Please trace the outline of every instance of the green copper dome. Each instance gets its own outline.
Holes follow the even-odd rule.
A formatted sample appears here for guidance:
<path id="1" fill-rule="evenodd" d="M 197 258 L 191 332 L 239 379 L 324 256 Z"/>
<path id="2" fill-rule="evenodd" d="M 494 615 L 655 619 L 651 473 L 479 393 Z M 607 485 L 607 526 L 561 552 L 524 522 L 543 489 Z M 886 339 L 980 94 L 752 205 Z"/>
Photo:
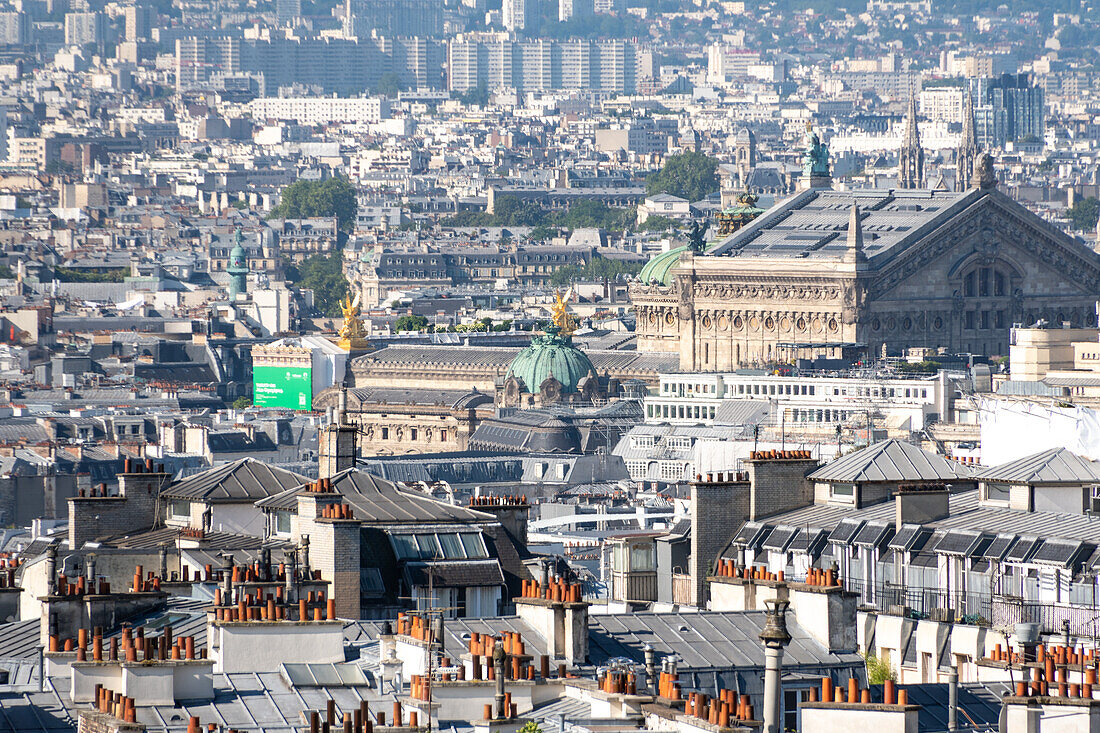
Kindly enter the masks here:
<path id="1" fill-rule="evenodd" d="M 588 375 L 596 376 L 596 370 L 586 355 L 573 345 L 569 336 L 561 334 L 556 326 L 549 326 L 545 335 L 536 335 L 529 346 L 521 351 L 512 361 L 508 370 L 507 377 L 515 376 L 523 382 L 528 392 L 533 393 L 538 392 L 543 382 L 552 376 L 561 383 L 563 393 L 577 392 L 580 381 Z"/>
<path id="2" fill-rule="evenodd" d="M 640 272 L 638 278 L 643 284 L 658 284 L 666 286 L 671 285 L 671 270 L 678 264 L 681 253 L 687 251 L 688 247 L 684 245 L 656 255 L 647 262 Z M 718 241 L 707 244 L 704 251 L 708 252 L 718 245 Z"/>

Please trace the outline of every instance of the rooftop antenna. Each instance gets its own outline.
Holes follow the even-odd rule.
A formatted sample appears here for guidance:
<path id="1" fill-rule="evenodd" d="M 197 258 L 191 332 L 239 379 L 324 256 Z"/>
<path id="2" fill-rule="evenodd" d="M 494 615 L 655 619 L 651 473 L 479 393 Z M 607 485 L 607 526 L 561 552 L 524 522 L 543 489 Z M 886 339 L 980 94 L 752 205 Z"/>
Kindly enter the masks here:
<path id="1" fill-rule="evenodd" d="M 422 598 L 412 596 L 398 597 L 402 600 L 409 600 L 417 602 L 417 612 L 424 612 L 433 622 L 428 624 L 427 671 L 426 675 L 427 695 L 427 733 L 432 733 L 433 728 L 431 716 L 433 683 L 434 653 L 433 646 L 438 637 L 441 652 L 445 650 L 445 645 L 443 629 L 443 612 L 460 610 L 458 606 L 439 606 L 435 605 L 434 582 L 434 575 L 431 563 L 445 559 L 436 554 L 431 557 L 429 563 L 425 563 L 425 568 L 428 578 L 429 607 L 425 609 L 420 608 Z"/>

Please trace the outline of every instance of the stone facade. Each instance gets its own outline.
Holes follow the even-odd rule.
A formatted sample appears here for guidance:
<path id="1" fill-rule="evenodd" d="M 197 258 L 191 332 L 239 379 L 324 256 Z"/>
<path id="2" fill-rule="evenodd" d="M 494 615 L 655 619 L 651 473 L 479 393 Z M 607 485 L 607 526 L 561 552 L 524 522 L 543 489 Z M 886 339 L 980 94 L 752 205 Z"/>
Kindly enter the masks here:
<path id="1" fill-rule="evenodd" d="M 493 414 L 493 396 L 475 393 L 457 393 L 450 395 L 438 390 L 425 395 L 411 394 L 402 402 L 383 398 L 369 389 L 354 389 L 349 391 L 346 420 L 358 429 L 358 453 L 364 457 L 439 452 L 460 452 L 466 450 L 469 439 L 481 421 Z M 319 394 L 315 401 L 315 408 L 322 410 L 337 404 L 339 388 L 331 388 Z"/>
<path id="2" fill-rule="evenodd" d="M 1095 325 L 1096 292 L 1100 289 L 1100 256 L 988 186 L 961 193 L 918 191 L 837 192 L 808 189 L 782 203 L 704 255 L 683 252 L 670 286 L 633 284 L 630 291 L 637 315 L 638 350 L 678 353 L 682 371 L 723 371 L 743 366 L 854 352 L 872 355 L 917 347 L 996 355 L 1007 354 L 1012 324 L 1044 320 L 1076 326 Z M 861 210 L 855 232 L 843 223 L 857 194 Z M 857 239 L 865 256 L 852 249 Z"/>

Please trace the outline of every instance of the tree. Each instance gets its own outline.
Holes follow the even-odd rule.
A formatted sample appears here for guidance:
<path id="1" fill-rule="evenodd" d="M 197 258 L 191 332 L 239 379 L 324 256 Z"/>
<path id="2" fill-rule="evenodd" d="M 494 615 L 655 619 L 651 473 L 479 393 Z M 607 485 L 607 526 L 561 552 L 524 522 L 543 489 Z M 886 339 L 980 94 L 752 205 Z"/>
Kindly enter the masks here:
<path id="1" fill-rule="evenodd" d="M 640 229 L 650 232 L 662 232 L 677 229 L 679 228 L 679 222 L 671 218 L 660 215 L 650 214 L 640 226 Z"/>
<path id="2" fill-rule="evenodd" d="M 485 84 L 479 84 L 477 87 L 468 89 L 466 92 L 460 94 L 458 98 L 465 105 L 470 105 L 487 106 L 489 99 L 489 93 Z"/>
<path id="3" fill-rule="evenodd" d="M 564 265 L 555 269 L 551 274 L 549 280 L 550 284 L 555 287 L 565 287 L 571 284 L 581 276 L 581 269 L 575 265 Z"/>
<path id="4" fill-rule="evenodd" d="M 1100 213 L 1100 199 L 1094 197 L 1090 197 L 1078 201 L 1071 207 L 1067 211 L 1072 221 L 1075 230 L 1089 231 L 1095 229 Z"/>
<path id="5" fill-rule="evenodd" d="M 321 181 L 297 181 L 283 189 L 278 206 L 274 207 L 268 217 L 269 219 L 288 218 L 293 219 L 317 217 L 336 217 L 341 230 L 347 232 L 354 228 L 358 210 L 358 203 L 355 187 L 344 177 L 338 176 Z"/>
<path id="6" fill-rule="evenodd" d="M 868 682 L 873 685 L 882 684 L 888 680 L 896 680 L 896 675 L 893 669 L 888 662 L 872 654 L 865 655 L 865 660 Z"/>
<path id="7" fill-rule="evenodd" d="M 427 318 L 421 315 L 406 315 L 398 318 L 394 324 L 394 330 L 398 332 L 416 331 L 417 332 L 425 330 L 428 326 L 428 322 Z"/>
<path id="8" fill-rule="evenodd" d="M 565 212 L 557 216 L 555 222 L 558 226 L 568 229 L 587 228 L 591 227 L 603 229 L 618 230 L 629 228 L 635 218 L 634 209 L 609 207 L 605 202 L 592 199 L 583 199 L 576 202 Z"/>
<path id="9" fill-rule="evenodd" d="M 700 153 L 689 152 L 668 157 L 661 169 L 647 178 L 647 190 L 648 194 L 666 193 L 686 199 L 691 202 L 700 200 L 719 189 L 719 181 L 717 173 L 718 161 Z"/>
<path id="10" fill-rule="evenodd" d="M 396 73 L 390 72 L 386 72 L 381 75 L 373 90 L 373 94 L 389 97 L 396 97 L 402 89 L 400 77 Z"/>
<path id="11" fill-rule="evenodd" d="M 340 317 L 342 313 L 340 302 L 347 296 L 348 284 L 343 271 L 343 261 L 341 252 L 335 252 L 328 255 L 315 255 L 303 261 L 296 271 L 288 272 L 288 278 L 302 289 L 313 290 L 316 309 L 328 317 Z"/>
<path id="12" fill-rule="evenodd" d="M 246 396 L 241 396 L 235 400 L 232 404 L 233 409 L 240 411 L 247 409 L 253 405 L 253 399 Z"/>
<path id="13" fill-rule="evenodd" d="M 538 227 L 544 223 L 546 214 L 538 204 L 530 201 L 525 201 L 516 196 L 505 195 L 496 197 L 494 204 L 493 225 L 505 227 L 509 226 L 516 227 L 523 226 Z"/>

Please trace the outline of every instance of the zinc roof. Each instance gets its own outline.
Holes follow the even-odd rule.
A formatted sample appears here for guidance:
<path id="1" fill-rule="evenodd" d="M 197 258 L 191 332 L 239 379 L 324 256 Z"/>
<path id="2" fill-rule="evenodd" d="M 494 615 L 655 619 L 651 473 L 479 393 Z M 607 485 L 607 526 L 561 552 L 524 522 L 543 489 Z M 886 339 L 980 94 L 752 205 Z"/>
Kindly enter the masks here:
<path id="1" fill-rule="evenodd" d="M 644 644 L 650 644 L 660 656 L 675 654 L 683 661 L 677 665 L 682 669 L 702 670 L 707 669 L 721 670 L 742 667 L 764 669 L 764 647 L 758 638 L 765 625 L 766 613 L 762 611 L 743 612 L 639 613 L 590 616 L 590 661 L 598 664 L 615 657 L 626 657 L 642 663 Z M 792 619 L 788 618 L 788 629 L 793 639 L 784 654 L 784 668 L 849 664 L 861 658 L 856 654 L 832 654 L 810 636 Z"/>
<path id="2" fill-rule="evenodd" d="M 917 446 L 895 439 L 890 439 L 872 445 L 844 456 L 816 470 L 808 476 L 811 480 L 830 482 L 872 482 L 953 481 L 969 478 L 968 471 L 960 464 L 924 450 Z"/>
<path id="3" fill-rule="evenodd" d="M 288 489 L 299 486 L 307 480 L 304 476 L 282 469 L 274 467 L 250 457 L 246 457 L 191 476 L 167 487 L 162 493 L 165 498 L 199 500 L 210 502 L 241 502 L 254 501 L 278 494 Z"/>
<path id="4" fill-rule="evenodd" d="M 483 522 L 495 520 L 492 515 L 445 503 L 418 493 L 399 489 L 394 483 L 357 469 L 348 469 L 332 477 L 332 490 L 342 495 L 353 508 L 355 518 L 367 522 L 382 524 L 394 524 L 432 522 Z"/>
<path id="5" fill-rule="evenodd" d="M 773 206 L 747 226 L 731 235 L 711 252 L 717 256 L 787 257 L 839 259 L 847 249 L 847 232 L 851 208 L 856 203 L 860 207 L 864 250 L 869 260 L 920 240 L 931 231 L 947 222 L 954 213 L 976 202 L 983 196 L 983 192 L 969 191 L 959 193 L 947 191 L 874 189 L 850 191 L 807 189 Z"/>
<path id="6" fill-rule="evenodd" d="M 1054 448 L 1037 453 L 982 471 L 975 476 L 977 480 L 1022 484 L 1053 483 L 1085 483 L 1100 482 L 1100 464 L 1078 455 L 1064 448 Z"/>

